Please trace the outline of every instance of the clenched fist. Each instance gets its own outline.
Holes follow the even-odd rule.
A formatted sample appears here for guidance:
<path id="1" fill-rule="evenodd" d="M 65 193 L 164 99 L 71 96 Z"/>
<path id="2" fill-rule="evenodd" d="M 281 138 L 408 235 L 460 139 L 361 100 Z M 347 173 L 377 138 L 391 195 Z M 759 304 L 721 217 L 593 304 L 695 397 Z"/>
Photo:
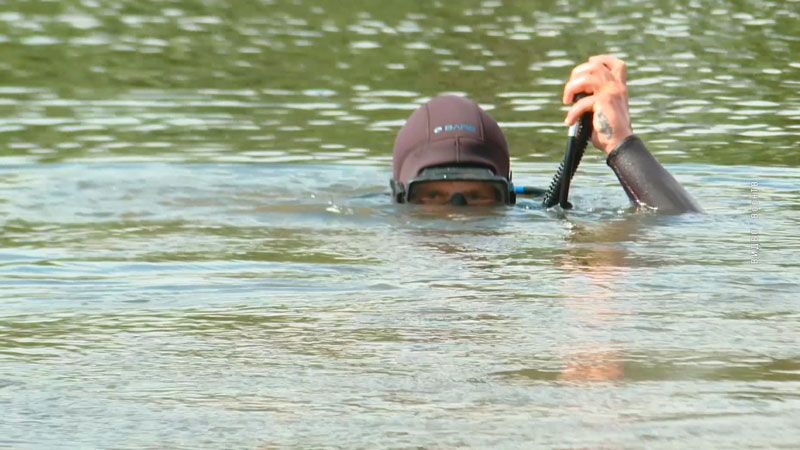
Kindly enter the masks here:
<path id="1" fill-rule="evenodd" d="M 565 84 L 562 102 L 568 105 L 576 94 L 583 93 L 588 95 L 576 102 L 569 110 L 565 119 L 566 125 L 572 125 L 583 113 L 594 112 L 593 121 L 592 143 L 599 149 L 608 154 L 621 142 L 633 133 L 630 121 L 626 83 L 627 72 L 625 62 L 607 54 L 590 57 L 588 62 L 579 65 L 572 70 L 569 81 Z"/>

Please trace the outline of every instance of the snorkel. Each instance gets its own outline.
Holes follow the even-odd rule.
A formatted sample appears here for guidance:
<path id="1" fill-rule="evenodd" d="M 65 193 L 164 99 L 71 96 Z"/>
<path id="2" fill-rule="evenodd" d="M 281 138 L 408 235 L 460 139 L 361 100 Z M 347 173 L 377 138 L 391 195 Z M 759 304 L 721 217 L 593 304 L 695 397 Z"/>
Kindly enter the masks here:
<path id="1" fill-rule="evenodd" d="M 564 157 L 543 199 L 543 205 L 548 208 L 559 205 L 564 209 L 572 209 L 572 204 L 568 201 L 569 189 L 572 179 L 580 163 L 592 133 L 593 112 L 586 112 L 569 128 L 567 145 Z M 586 96 L 586 94 L 577 94 L 573 99 L 573 103 Z"/>

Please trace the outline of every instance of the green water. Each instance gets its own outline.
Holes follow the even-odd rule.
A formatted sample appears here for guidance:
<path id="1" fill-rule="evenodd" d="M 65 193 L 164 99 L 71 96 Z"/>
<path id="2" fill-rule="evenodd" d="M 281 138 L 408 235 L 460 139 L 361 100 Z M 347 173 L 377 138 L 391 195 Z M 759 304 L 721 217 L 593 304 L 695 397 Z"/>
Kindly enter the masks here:
<path id="1" fill-rule="evenodd" d="M 0 1 L 0 448 L 795 448 L 800 437 L 800 352 L 798 201 L 800 112 L 800 1 L 430 2 L 325 1 L 82 1 Z M 708 212 L 704 215 L 662 217 L 631 212 L 623 190 L 597 150 L 586 156 L 571 191 L 576 208 L 564 216 L 523 198 L 516 207 L 489 211 L 423 211 L 391 204 L 387 195 L 393 137 L 411 111 L 434 94 L 457 91 L 476 99 L 502 124 L 511 148 L 515 181 L 545 187 L 563 153 L 565 137 L 560 91 L 573 65 L 604 51 L 627 59 L 633 128 Z"/>

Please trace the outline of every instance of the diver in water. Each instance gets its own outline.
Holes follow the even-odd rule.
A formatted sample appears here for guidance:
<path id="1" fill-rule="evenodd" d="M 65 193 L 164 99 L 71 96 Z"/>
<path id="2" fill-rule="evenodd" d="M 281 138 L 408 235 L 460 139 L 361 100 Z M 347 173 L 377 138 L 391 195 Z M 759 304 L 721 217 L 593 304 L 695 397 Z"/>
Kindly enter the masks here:
<path id="1" fill-rule="evenodd" d="M 504 135 L 497 123 L 473 101 L 458 96 L 439 96 L 415 110 L 398 133 L 393 150 L 393 177 L 391 184 L 394 201 L 401 203 L 489 206 L 500 204 L 514 204 L 516 197 L 511 180 L 509 152 Z M 574 68 L 563 92 L 563 103 L 568 104 L 580 94 L 586 94 L 570 107 L 564 123 L 571 126 L 587 113 L 591 114 L 591 140 L 594 146 L 607 154 L 607 164 L 613 169 L 630 200 L 637 206 L 644 205 L 664 213 L 702 212 L 700 206 L 662 165 L 649 152 L 642 141 L 634 134 L 630 123 L 626 82 L 626 65 L 621 59 L 607 55 L 599 55 Z"/>

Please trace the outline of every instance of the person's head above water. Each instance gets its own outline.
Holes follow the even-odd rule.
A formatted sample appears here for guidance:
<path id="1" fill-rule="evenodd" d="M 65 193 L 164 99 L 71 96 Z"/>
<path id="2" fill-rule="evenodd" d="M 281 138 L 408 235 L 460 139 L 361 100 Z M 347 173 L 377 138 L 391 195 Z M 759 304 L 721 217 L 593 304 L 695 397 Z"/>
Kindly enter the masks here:
<path id="1" fill-rule="evenodd" d="M 645 206 L 665 213 L 702 212 L 702 208 L 664 167 L 649 152 L 642 141 L 632 132 L 626 84 L 627 71 L 625 62 L 611 55 L 596 55 L 573 69 L 563 90 L 562 103 L 570 106 L 563 123 L 569 127 L 567 150 L 548 190 L 511 185 L 510 161 L 507 143 L 498 124 L 475 103 L 467 99 L 454 96 L 442 96 L 434 98 L 413 112 L 398 134 L 394 145 L 392 190 L 394 201 L 427 204 L 478 205 L 515 204 L 515 192 L 544 195 L 542 206 L 548 208 L 556 205 L 569 210 L 569 184 L 589 140 L 607 155 L 606 162 L 613 170 L 634 206 Z"/>
<path id="2" fill-rule="evenodd" d="M 498 124 L 474 102 L 466 98 L 454 96 L 438 96 L 414 111 L 397 135 L 393 151 L 393 177 L 391 184 L 393 197 L 396 202 L 405 203 L 466 205 L 485 206 L 500 204 L 513 204 L 515 200 L 511 178 L 509 152 L 505 138 Z"/>

